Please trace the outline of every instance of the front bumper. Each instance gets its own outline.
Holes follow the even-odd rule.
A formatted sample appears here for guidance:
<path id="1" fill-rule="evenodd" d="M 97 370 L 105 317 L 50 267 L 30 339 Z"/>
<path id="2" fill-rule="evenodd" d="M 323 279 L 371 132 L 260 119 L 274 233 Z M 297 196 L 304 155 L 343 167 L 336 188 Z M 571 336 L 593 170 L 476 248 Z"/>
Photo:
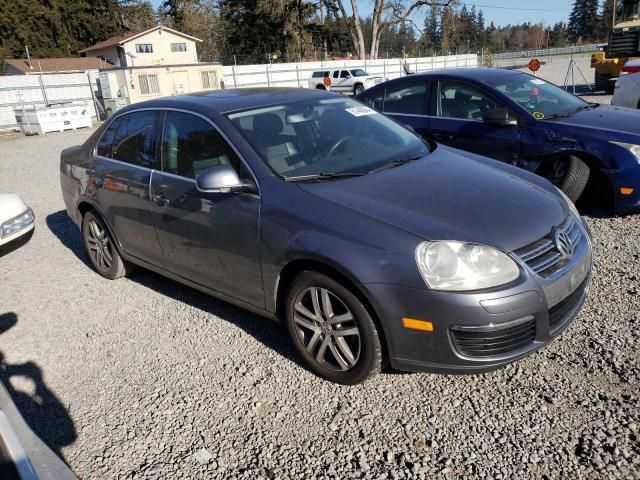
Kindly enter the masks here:
<path id="1" fill-rule="evenodd" d="M 525 264 L 521 264 L 522 274 L 513 286 L 477 293 L 460 293 L 413 289 L 394 285 L 371 284 L 366 286 L 375 301 L 387 342 L 391 365 L 399 370 L 447 373 L 480 373 L 493 370 L 527 356 L 559 336 L 572 322 L 586 300 L 591 278 L 592 255 L 590 236 L 585 226 L 581 226 L 583 236 L 573 257 L 561 270 L 548 278 L 542 278 L 531 271 Z M 401 324 L 403 316 L 433 322 L 433 332 L 426 332 L 407 329 Z"/>

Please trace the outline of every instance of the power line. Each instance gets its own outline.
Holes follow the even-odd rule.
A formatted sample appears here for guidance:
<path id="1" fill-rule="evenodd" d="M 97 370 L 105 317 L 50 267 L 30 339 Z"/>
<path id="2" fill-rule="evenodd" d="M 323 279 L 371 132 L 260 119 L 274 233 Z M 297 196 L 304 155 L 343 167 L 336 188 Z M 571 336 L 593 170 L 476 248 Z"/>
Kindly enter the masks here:
<path id="1" fill-rule="evenodd" d="M 552 12 L 563 12 L 568 11 L 565 9 L 552 9 L 530 8 L 508 7 L 491 5 L 487 5 L 468 2 L 464 2 L 463 5 L 475 6 L 485 8 L 505 10 L 526 11 Z"/>

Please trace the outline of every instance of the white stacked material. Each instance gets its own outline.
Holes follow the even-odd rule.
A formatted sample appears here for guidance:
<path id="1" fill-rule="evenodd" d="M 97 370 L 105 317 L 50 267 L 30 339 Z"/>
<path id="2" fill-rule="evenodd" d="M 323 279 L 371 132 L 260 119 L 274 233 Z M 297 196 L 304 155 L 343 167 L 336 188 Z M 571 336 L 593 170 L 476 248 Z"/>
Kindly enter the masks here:
<path id="1" fill-rule="evenodd" d="M 17 108 L 14 113 L 19 127 L 22 133 L 26 135 L 41 134 L 57 131 L 71 130 L 92 126 L 91 114 L 88 108 L 84 105 L 68 104 L 45 107 L 38 107 L 22 110 Z"/>

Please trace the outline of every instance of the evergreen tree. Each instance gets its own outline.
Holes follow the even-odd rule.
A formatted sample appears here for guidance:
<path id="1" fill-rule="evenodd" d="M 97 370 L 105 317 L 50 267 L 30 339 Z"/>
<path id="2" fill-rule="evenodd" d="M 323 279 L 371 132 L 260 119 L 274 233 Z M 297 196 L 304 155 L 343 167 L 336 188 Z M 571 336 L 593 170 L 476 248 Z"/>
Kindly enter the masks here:
<path id="1" fill-rule="evenodd" d="M 576 0 L 569 18 L 568 30 L 570 38 L 573 42 L 585 42 L 595 40 L 598 34 L 599 17 L 598 12 L 598 0 Z"/>

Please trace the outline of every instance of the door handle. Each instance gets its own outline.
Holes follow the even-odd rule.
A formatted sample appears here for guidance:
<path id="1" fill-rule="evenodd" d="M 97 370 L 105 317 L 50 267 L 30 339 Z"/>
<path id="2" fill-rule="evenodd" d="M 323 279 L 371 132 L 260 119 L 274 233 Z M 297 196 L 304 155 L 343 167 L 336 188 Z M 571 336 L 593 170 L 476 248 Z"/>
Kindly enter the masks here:
<path id="1" fill-rule="evenodd" d="M 152 196 L 152 201 L 156 203 L 158 206 L 163 207 L 167 206 L 170 202 L 168 198 L 163 194 L 165 193 L 160 193 Z"/>

